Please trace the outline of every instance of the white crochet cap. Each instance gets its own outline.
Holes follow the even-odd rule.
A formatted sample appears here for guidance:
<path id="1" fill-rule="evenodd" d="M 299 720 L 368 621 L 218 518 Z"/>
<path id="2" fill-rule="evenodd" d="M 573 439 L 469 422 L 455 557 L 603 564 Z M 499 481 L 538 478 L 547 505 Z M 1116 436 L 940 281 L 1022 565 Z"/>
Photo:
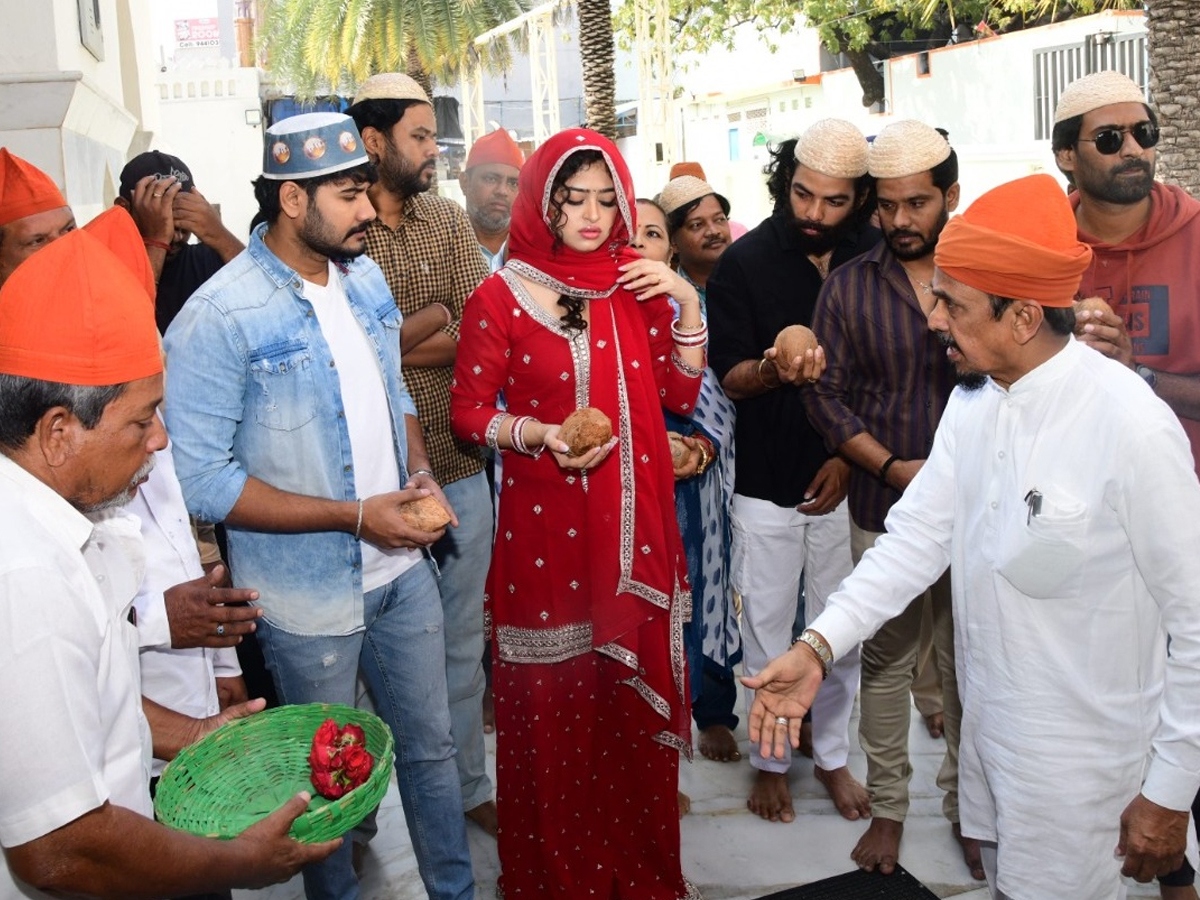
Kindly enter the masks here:
<path id="1" fill-rule="evenodd" d="M 887 126 L 870 145 L 868 171 L 874 178 L 900 178 L 931 170 L 950 156 L 951 148 L 945 137 L 934 128 L 916 120 L 899 120 Z"/>
<path id="2" fill-rule="evenodd" d="M 1070 83 L 1062 92 L 1055 112 L 1054 123 L 1058 123 L 1108 105 L 1129 102 L 1146 103 L 1145 93 L 1127 75 L 1114 71 L 1104 71 L 1085 76 Z"/>
<path id="3" fill-rule="evenodd" d="M 657 201 L 667 215 L 691 202 L 709 195 L 719 196 L 706 181 L 691 175 L 683 175 L 670 180 L 658 196 Z"/>
<path id="4" fill-rule="evenodd" d="M 429 97 L 417 81 L 406 73 L 382 73 L 371 76 L 360 85 L 352 105 L 368 100 L 378 99 L 411 100 L 419 101 L 432 105 Z"/>
<path id="5" fill-rule="evenodd" d="M 868 145 L 864 136 L 856 126 L 845 120 L 831 118 L 818 121 L 807 129 L 798 139 L 795 149 L 795 160 L 807 168 L 834 178 L 855 179 L 865 174 L 868 168 Z"/>

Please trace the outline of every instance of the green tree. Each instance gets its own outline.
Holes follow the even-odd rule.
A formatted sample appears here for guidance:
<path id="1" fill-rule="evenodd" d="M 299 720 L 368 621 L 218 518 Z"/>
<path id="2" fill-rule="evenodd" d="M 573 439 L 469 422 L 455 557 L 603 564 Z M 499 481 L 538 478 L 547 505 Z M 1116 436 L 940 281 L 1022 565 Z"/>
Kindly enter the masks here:
<path id="1" fill-rule="evenodd" d="M 1110 8 L 1138 8 L 1141 0 L 910 0 L 725 0 L 716 4 L 706 0 L 672 0 L 671 15 L 677 38 L 675 49 L 680 52 L 702 52 L 713 46 L 732 46 L 736 26 L 752 22 L 769 45 L 771 34 L 788 32 L 807 24 L 817 29 L 823 44 L 833 53 L 845 54 L 863 89 L 863 104 L 868 107 L 884 97 L 884 83 L 874 61 L 942 46 L 952 40 L 970 40 L 976 32 L 1002 33 Z M 617 19 L 622 35 L 632 34 L 632 0 L 624 0 Z M 1189 5 L 1188 0 L 1175 0 L 1180 7 Z"/>
<path id="2" fill-rule="evenodd" d="M 476 58 L 475 37 L 527 11 L 529 0 L 441 0 L 427 3 L 420 0 L 264 0 L 264 26 L 261 41 L 267 55 L 267 67 L 275 77 L 291 85 L 299 97 L 311 98 L 320 93 L 347 93 L 372 73 L 403 70 L 419 80 L 428 92 L 432 77 L 450 81 L 468 59 Z M 489 69 L 505 68 L 509 61 L 508 42 L 497 41 L 477 55 Z"/>

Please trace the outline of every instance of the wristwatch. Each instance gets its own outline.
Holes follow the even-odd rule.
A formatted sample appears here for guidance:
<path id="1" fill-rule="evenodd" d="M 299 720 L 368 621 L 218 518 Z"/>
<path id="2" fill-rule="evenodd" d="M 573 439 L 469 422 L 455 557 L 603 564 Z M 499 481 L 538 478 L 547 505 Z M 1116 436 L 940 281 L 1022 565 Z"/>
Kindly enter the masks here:
<path id="1" fill-rule="evenodd" d="M 1147 365 L 1139 364 L 1134 367 L 1136 372 L 1153 390 L 1156 386 L 1157 382 L 1157 373 Z"/>
<path id="2" fill-rule="evenodd" d="M 833 659 L 831 648 L 813 631 L 806 629 L 793 641 L 793 645 L 797 643 L 803 643 L 809 646 L 815 653 L 822 667 L 823 679 L 827 678 L 832 667 Z"/>

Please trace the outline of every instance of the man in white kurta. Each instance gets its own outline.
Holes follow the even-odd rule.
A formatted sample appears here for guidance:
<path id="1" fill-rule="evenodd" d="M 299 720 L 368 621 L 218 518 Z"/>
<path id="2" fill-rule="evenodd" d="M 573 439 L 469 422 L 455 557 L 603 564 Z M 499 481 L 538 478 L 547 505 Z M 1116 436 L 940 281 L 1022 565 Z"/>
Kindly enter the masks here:
<path id="1" fill-rule="evenodd" d="M 963 834 L 991 843 L 989 881 L 996 897 L 1103 900 L 1126 896 L 1121 870 L 1143 881 L 1179 865 L 1187 832 L 1187 813 L 1200 781 L 1200 493 L 1187 440 L 1175 416 L 1133 372 L 1085 348 L 1049 322 L 1070 304 L 1038 296 L 1039 267 L 1069 260 L 1086 264 L 1088 254 L 1053 244 L 1052 228 L 1067 200 L 1047 175 L 998 187 L 1003 204 L 984 194 L 982 215 L 969 212 L 944 253 L 940 242 L 932 328 L 942 333 L 960 374 L 991 375 L 974 390 L 957 387 L 942 419 L 929 460 L 886 519 L 886 534 L 843 584 L 805 639 L 751 684 L 761 688 L 751 715 L 751 736 L 782 744 L 819 656 L 844 653 L 871 634 L 948 565 L 952 566 L 958 676 L 963 705 L 960 781 Z M 998 210 L 1031 206 L 1040 211 L 1023 218 L 1047 230 L 1006 247 Z M 990 297 L 1017 297 L 995 316 Z"/>

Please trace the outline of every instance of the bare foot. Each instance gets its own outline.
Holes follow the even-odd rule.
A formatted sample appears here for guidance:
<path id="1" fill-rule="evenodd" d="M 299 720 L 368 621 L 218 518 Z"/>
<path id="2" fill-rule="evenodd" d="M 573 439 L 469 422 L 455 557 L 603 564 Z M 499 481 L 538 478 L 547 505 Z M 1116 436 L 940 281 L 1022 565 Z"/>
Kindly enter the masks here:
<path id="1" fill-rule="evenodd" d="M 939 712 L 924 717 L 927 730 L 930 736 L 935 739 L 942 738 L 944 731 L 944 718 L 943 713 Z"/>
<path id="2" fill-rule="evenodd" d="M 495 730 L 495 715 L 493 695 L 490 684 L 485 689 L 482 701 L 482 708 L 483 730 L 485 734 L 492 734 Z"/>
<path id="3" fill-rule="evenodd" d="M 681 791 L 677 791 L 677 799 L 679 816 L 681 819 L 691 811 L 691 801 L 688 795 Z"/>
<path id="4" fill-rule="evenodd" d="M 825 787 L 836 807 L 843 818 L 853 821 L 870 817 L 870 797 L 864 786 L 855 779 L 846 765 L 834 770 L 826 770 L 814 765 L 814 775 Z"/>
<path id="5" fill-rule="evenodd" d="M 806 721 L 801 724 L 800 741 L 798 752 L 809 759 L 813 759 L 813 726 L 811 721 Z"/>
<path id="6" fill-rule="evenodd" d="M 953 823 L 952 828 L 954 837 L 961 846 L 963 857 L 973 879 L 980 881 L 985 881 L 985 872 L 982 864 L 980 842 L 976 839 L 964 837 L 959 823 Z"/>
<path id="7" fill-rule="evenodd" d="M 787 773 L 776 773 L 756 770 L 756 778 L 746 805 L 752 812 L 769 821 L 788 823 L 794 821 L 795 816 L 791 797 L 787 781 Z"/>
<path id="8" fill-rule="evenodd" d="M 878 871 L 882 874 L 889 875 L 893 873 L 898 862 L 899 845 L 903 831 L 903 823 L 888 819 L 872 818 L 869 826 L 851 853 L 851 859 L 864 871 Z"/>
<path id="9" fill-rule="evenodd" d="M 465 812 L 467 818 L 476 824 L 487 834 L 495 838 L 498 832 L 498 824 L 497 809 L 495 801 L 489 800 Z"/>
<path id="10" fill-rule="evenodd" d="M 731 730 L 723 725 L 711 725 L 701 731 L 699 739 L 699 750 L 704 757 L 713 761 L 724 762 L 740 761 L 742 757 L 737 741 Z"/>

